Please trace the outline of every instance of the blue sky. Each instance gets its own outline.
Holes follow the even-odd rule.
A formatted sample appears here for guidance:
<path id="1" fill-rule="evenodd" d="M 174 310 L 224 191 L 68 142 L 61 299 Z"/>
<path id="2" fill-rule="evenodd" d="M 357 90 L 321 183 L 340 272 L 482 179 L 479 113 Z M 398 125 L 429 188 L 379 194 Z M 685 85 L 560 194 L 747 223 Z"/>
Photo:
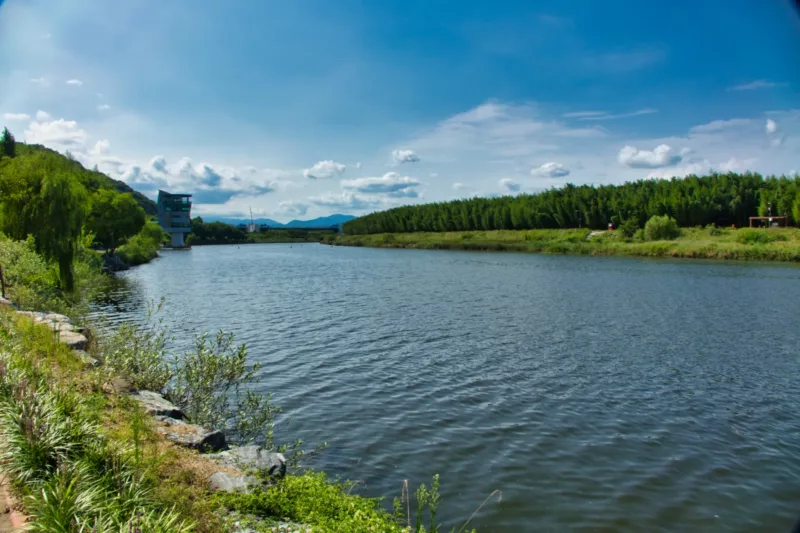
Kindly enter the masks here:
<path id="1" fill-rule="evenodd" d="M 196 213 L 235 216 L 249 211 L 280 220 L 344 212 L 358 214 L 408 203 L 446 200 L 466 196 L 531 192 L 566 183 L 613 183 L 642 178 L 728 170 L 782 174 L 800 170 L 800 18 L 789 0 L 674 1 L 417 1 L 193 1 L 0 0 L 0 118 L 19 138 L 65 151 L 150 195 L 159 188 L 196 194 Z"/>

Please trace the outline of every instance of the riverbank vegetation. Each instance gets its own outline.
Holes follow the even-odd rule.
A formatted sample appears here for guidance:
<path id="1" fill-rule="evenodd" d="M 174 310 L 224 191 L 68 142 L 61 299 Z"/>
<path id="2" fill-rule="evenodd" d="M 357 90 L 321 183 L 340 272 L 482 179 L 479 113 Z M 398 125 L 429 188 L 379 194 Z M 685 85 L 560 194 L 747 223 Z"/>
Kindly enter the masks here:
<path id="1" fill-rule="evenodd" d="M 642 228 L 651 217 L 668 215 L 681 227 L 691 227 L 712 225 L 746 227 L 750 216 L 788 216 L 790 225 L 800 223 L 800 177 L 763 177 L 758 174 L 714 173 L 704 177 L 692 176 L 667 180 L 642 180 L 619 185 L 579 186 L 568 184 L 564 188 L 551 189 L 541 193 L 495 198 L 476 198 L 395 208 L 361 217 L 343 224 L 343 232 L 347 235 L 398 233 L 587 228 L 598 230 L 607 228 L 609 223 Z"/>
<path id="2" fill-rule="evenodd" d="M 348 246 L 458 250 L 506 251 L 565 254 L 614 255 L 708 259 L 746 260 L 800 261 L 800 228 L 743 229 L 723 228 L 712 226 L 701 228 L 678 228 L 674 221 L 657 219 L 648 233 L 644 228 L 630 227 L 612 231 L 593 231 L 588 229 L 518 230 L 481 231 L 433 233 L 427 232 L 390 234 L 346 235 L 322 241 L 325 243 Z"/>
<path id="3" fill-rule="evenodd" d="M 238 227 L 222 222 L 204 222 L 201 217 L 192 218 L 192 230 L 186 241 L 191 245 L 247 244 L 252 243 L 284 243 L 307 242 L 319 242 L 324 236 L 334 234 L 334 230 L 310 230 L 295 228 L 264 229 L 257 232 L 249 233 Z"/>

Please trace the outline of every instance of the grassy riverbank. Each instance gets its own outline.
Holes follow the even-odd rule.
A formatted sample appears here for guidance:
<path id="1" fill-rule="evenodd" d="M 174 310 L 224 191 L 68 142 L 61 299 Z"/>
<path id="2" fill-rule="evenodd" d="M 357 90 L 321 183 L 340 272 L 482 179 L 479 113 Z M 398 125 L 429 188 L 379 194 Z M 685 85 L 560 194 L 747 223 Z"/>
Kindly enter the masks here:
<path id="1" fill-rule="evenodd" d="M 792 228 L 750 229 L 709 228 L 682 228 L 679 237 L 673 240 L 645 241 L 640 233 L 627 239 L 620 230 L 593 232 L 587 229 L 557 230 L 512 230 L 433 233 L 426 232 L 360 235 L 346 235 L 322 240 L 327 244 L 370 247 L 522 252 L 564 254 L 611 255 L 739 260 L 780 261 L 800 261 L 800 229 Z"/>

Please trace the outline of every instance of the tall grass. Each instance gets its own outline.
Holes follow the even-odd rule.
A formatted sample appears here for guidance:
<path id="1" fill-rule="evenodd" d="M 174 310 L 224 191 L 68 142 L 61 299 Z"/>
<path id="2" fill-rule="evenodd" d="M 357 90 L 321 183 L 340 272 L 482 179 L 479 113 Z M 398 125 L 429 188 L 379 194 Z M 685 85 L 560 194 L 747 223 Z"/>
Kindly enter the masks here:
<path id="1" fill-rule="evenodd" d="M 681 228 L 679 237 L 669 240 L 647 240 L 643 229 L 636 230 L 631 237 L 630 230 L 625 234 L 620 230 L 603 232 L 590 238 L 590 230 L 538 230 L 430 233 L 413 233 L 391 234 L 391 240 L 384 234 L 339 236 L 333 244 L 345 246 L 485 251 L 506 251 L 559 254 L 618 255 L 649 257 L 662 257 L 708 259 L 778 261 L 800 261 L 800 228 L 740 229 L 707 227 L 703 228 Z"/>

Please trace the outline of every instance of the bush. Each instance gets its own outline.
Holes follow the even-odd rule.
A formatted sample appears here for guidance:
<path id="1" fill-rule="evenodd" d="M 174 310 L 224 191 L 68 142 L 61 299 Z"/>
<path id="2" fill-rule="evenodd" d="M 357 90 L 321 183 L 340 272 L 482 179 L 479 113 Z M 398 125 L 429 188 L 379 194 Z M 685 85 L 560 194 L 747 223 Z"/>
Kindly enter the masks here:
<path id="1" fill-rule="evenodd" d="M 736 241 L 745 244 L 767 244 L 776 241 L 786 241 L 787 239 L 786 235 L 768 230 L 762 230 L 747 228 L 736 231 Z"/>
<path id="2" fill-rule="evenodd" d="M 117 253 L 124 262 L 131 266 L 135 266 L 147 263 L 158 256 L 158 251 L 163 235 L 162 229 L 155 222 L 148 222 L 139 233 L 133 237 L 124 245 L 117 250 Z"/>
<path id="3" fill-rule="evenodd" d="M 637 230 L 639 230 L 639 224 L 637 220 L 633 219 L 628 219 L 618 227 L 624 238 L 628 239 L 632 239 L 636 234 Z"/>
<path id="4" fill-rule="evenodd" d="M 664 240 L 673 240 L 680 236 L 680 230 L 676 221 L 667 215 L 659 216 L 655 215 L 648 220 L 645 226 L 644 231 L 645 238 L 649 241 Z"/>

